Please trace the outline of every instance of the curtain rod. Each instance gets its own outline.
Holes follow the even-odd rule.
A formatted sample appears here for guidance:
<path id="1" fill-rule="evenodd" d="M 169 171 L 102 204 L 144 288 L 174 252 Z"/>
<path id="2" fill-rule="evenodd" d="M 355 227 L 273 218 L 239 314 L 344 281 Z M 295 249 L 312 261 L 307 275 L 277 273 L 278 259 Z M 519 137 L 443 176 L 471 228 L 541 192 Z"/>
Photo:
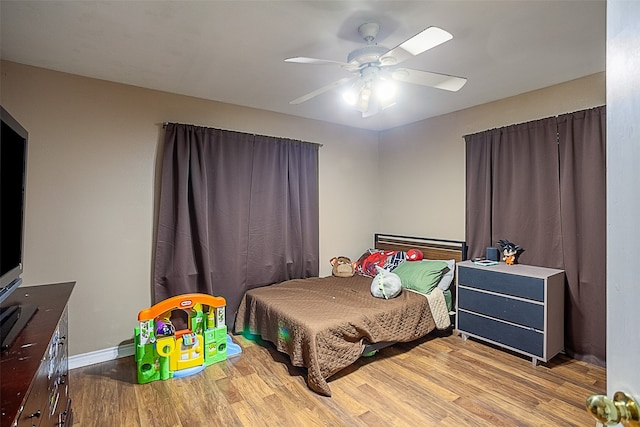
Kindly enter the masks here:
<path id="1" fill-rule="evenodd" d="M 324 147 L 322 143 L 318 143 L 285 137 L 277 136 L 265 135 L 255 134 L 257 133 L 244 132 L 235 130 L 215 128 L 214 127 L 197 125 L 180 123 L 172 122 L 165 122 L 161 123 L 164 130 L 170 123 L 173 124 L 190 126 L 206 128 L 226 131 L 242 133 L 251 135 L 256 136 L 263 136 L 288 140 L 296 142 L 316 145 L 320 147 Z"/>
<path id="2" fill-rule="evenodd" d="M 493 128 L 480 131 L 469 134 L 463 135 L 463 138 L 473 135 L 486 132 L 493 131 L 502 131 L 507 128 L 519 125 L 532 123 L 553 118 L 558 118 L 584 112 L 592 111 L 606 107 L 606 103 L 602 105 L 596 106 L 576 111 L 558 114 L 542 118 L 534 119 L 524 122 L 506 125 L 501 127 Z"/>

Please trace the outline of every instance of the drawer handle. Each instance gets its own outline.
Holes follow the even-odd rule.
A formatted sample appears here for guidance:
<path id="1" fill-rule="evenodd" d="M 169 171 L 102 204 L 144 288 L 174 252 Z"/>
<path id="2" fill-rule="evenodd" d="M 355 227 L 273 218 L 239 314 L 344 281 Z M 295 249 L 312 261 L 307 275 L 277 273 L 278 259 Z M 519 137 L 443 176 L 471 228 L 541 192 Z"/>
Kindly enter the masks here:
<path id="1" fill-rule="evenodd" d="M 603 395 L 593 395 L 588 398 L 586 402 L 587 411 L 599 422 L 606 425 L 615 425 L 619 423 L 626 427 L 640 427 L 640 414 L 638 404 L 630 394 L 619 391 L 614 394 L 613 400 Z"/>
<path id="2" fill-rule="evenodd" d="M 39 418 L 41 415 L 41 410 L 37 410 L 37 411 L 28 416 L 27 418 Z"/>

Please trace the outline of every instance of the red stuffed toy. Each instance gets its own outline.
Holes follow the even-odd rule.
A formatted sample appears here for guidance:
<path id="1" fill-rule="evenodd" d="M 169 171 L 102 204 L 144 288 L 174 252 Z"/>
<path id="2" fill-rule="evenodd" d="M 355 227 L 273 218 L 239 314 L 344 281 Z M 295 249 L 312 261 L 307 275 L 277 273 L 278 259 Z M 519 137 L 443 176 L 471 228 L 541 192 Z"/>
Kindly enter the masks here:
<path id="1" fill-rule="evenodd" d="M 421 251 L 417 249 L 411 249 L 407 251 L 407 260 L 410 261 L 418 261 L 422 260 L 424 256 L 422 252 L 423 251 Z"/>

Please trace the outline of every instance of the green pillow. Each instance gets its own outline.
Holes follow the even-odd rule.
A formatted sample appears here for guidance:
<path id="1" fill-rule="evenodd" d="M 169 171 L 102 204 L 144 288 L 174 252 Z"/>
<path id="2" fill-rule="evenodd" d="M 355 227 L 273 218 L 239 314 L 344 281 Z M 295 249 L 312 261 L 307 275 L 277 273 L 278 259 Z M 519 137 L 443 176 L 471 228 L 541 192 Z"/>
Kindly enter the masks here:
<path id="1" fill-rule="evenodd" d="M 448 266 L 446 261 L 428 260 L 420 261 L 405 261 L 392 271 L 401 278 L 402 287 L 420 292 L 426 294 L 430 293 L 438 284 L 443 275 L 448 271 Z"/>

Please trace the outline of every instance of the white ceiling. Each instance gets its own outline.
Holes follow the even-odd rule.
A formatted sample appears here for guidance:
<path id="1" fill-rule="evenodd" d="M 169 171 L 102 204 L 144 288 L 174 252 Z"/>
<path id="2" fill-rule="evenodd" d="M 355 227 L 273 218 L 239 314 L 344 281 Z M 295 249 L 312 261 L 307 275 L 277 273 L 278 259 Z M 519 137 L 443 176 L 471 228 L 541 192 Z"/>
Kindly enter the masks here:
<path id="1" fill-rule="evenodd" d="M 75 74 L 372 130 L 387 129 L 600 72 L 605 70 L 606 2 L 581 0 L 556 1 L 460 1 L 292 1 L 12 1 L 0 0 L 1 59 Z M 350 74 L 336 66 L 284 63 L 285 58 L 298 55 L 346 62 L 347 52 L 364 45 L 357 31 L 359 24 L 373 21 L 381 25 L 377 43 L 390 48 L 429 26 L 438 26 L 453 34 L 454 39 L 403 63 L 405 67 L 467 77 L 469 81 L 459 92 L 451 92 L 403 83 L 397 104 L 372 117 L 362 118 L 359 112 L 347 109 L 337 91 L 330 91 L 299 105 L 290 105 L 289 101 Z"/>

